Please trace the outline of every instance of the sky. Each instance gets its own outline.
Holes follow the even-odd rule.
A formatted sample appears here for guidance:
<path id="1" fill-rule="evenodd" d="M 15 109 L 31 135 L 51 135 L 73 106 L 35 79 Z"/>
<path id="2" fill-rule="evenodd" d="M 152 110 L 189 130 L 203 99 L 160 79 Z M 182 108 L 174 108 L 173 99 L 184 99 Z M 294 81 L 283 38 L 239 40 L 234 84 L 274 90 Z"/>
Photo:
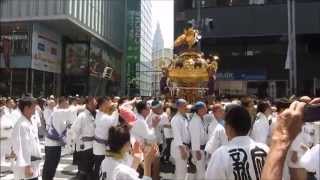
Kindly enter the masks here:
<path id="1" fill-rule="evenodd" d="M 164 43 L 165 48 L 172 48 L 173 44 L 173 32 L 174 28 L 173 23 L 173 0 L 151 0 L 152 6 L 152 25 L 153 33 L 151 34 L 154 34 L 156 27 L 157 22 L 159 22 L 161 27 L 162 35 L 163 35 Z"/>

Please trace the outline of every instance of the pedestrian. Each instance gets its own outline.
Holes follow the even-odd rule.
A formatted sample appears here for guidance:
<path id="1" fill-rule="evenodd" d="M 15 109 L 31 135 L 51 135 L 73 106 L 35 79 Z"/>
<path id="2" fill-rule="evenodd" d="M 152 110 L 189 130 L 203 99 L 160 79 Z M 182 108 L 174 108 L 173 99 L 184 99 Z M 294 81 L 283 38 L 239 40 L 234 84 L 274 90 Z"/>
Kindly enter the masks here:
<path id="1" fill-rule="evenodd" d="M 97 103 L 95 98 L 90 96 L 88 98 L 87 96 L 85 102 L 86 106 L 85 110 L 79 114 L 76 120 L 72 125 L 71 130 L 72 130 L 73 138 L 77 143 L 77 148 L 76 148 L 79 154 L 78 167 L 79 174 L 78 175 L 80 180 L 90 180 L 92 179 L 94 162 L 93 147 L 94 135 L 95 130 L 95 126 L 94 122 L 96 113 L 96 107 Z"/>
<path id="2" fill-rule="evenodd" d="M 15 155 L 15 161 L 12 166 L 15 178 L 16 179 L 31 179 L 36 180 L 40 175 L 40 167 L 41 153 L 37 125 L 32 118 L 32 117 L 35 112 L 36 103 L 36 99 L 29 95 L 25 95 L 20 99 L 19 104 L 19 108 L 22 114 L 18 120 L 13 130 L 11 139 L 13 148 L 13 151 Z"/>
<path id="3" fill-rule="evenodd" d="M 207 107 L 205 103 L 201 101 L 197 101 L 199 102 L 196 102 L 192 109 L 193 115 L 192 113 L 189 127 L 189 131 L 191 139 L 191 143 L 192 161 L 196 166 L 195 180 L 196 179 L 204 179 L 205 169 L 205 154 L 204 152 L 207 141 L 207 129 L 206 125 L 204 121 L 204 117 L 207 113 Z"/>
<path id="4" fill-rule="evenodd" d="M 53 180 L 54 176 L 55 176 L 56 170 L 60 161 L 61 155 L 62 145 L 63 147 L 66 143 L 66 134 L 72 118 L 72 113 L 69 108 L 69 103 L 68 99 L 64 97 L 60 97 L 58 100 L 58 107 L 52 113 L 49 122 L 48 130 L 47 134 L 45 138 L 45 158 L 42 175 L 43 180 Z"/>
<path id="5" fill-rule="evenodd" d="M 268 147 L 264 144 L 256 142 L 249 137 L 248 133 L 251 127 L 251 120 L 250 115 L 247 110 L 243 107 L 238 105 L 229 105 L 226 111 L 225 120 L 225 127 L 229 142 L 219 148 L 213 153 L 209 162 L 207 170 L 205 175 L 207 180 L 225 180 L 248 179 L 260 179 L 262 170 L 268 151 Z"/>
<path id="6" fill-rule="evenodd" d="M 225 129 L 221 124 L 220 122 L 224 121 L 225 113 L 222 105 L 220 104 L 216 104 L 212 106 L 212 114 L 205 115 L 211 117 L 211 122 L 208 128 L 208 141 L 205 148 L 205 152 L 209 154 L 209 156 L 212 155 L 216 149 L 217 149 L 221 146 L 226 144 L 228 140 L 227 141 L 227 136 L 225 130 Z M 210 159 L 209 157 L 207 158 Z"/>
<path id="7" fill-rule="evenodd" d="M 110 109 L 112 109 L 112 105 L 113 105 L 111 98 L 107 97 L 102 97 L 98 99 L 98 103 L 97 107 L 98 109 L 95 121 L 95 140 L 93 143 L 94 165 L 94 179 L 99 179 L 99 174 L 101 163 L 104 159 L 106 154 L 106 152 L 108 145 L 108 141 L 107 143 L 109 129 L 111 126 L 115 126 L 117 123 L 114 118 L 110 113 Z"/>
<path id="8" fill-rule="evenodd" d="M 171 126 L 174 139 L 173 140 L 171 150 L 171 154 L 174 159 L 176 167 L 175 170 L 175 179 L 179 180 L 181 179 L 185 179 L 187 172 L 187 162 L 189 157 L 190 143 L 191 143 L 190 136 L 188 129 L 189 119 L 188 121 L 187 112 L 187 101 L 183 99 L 178 99 L 176 103 L 176 107 L 178 112 L 174 115 L 171 121 Z"/>
<path id="9" fill-rule="evenodd" d="M 269 120 L 269 116 L 273 115 L 272 114 L 272 112 L 271 105 L 266 101 L 262 101 L 258 103 L 257 110 L 258 114 L 257 115 L 257 120 L 254 122 L 251 134 L 252 139 L 256 141 L 256 142 L 260 142 L 265 144 L 267 145 L 268 144 L 268 140 L 271 135 L 270 132 L 270 127 L 272 123 L 272 120 Z"/>
<path id="10" fill-rule="evenodd" d="M 154 116 L 150 125 L 148 125 L 147 120 L 148 115 L 149 116 L 150 112 L 150 108 L 149 104 L 145 101 L 141 101 L 136 104 L 137 115 L 137 119 L 134 123 L 131 130 L 132 135 L 135 139 L 139 143 L 144 145 L 157 144 L 157 137 L 155 129 L 158 125 L 161 119 L 159 116 Z M 153 163 L 152 166 L 152 179 L 159 180 L 160 178 L 159 162 L 159 158 L 155 158 Z"/>

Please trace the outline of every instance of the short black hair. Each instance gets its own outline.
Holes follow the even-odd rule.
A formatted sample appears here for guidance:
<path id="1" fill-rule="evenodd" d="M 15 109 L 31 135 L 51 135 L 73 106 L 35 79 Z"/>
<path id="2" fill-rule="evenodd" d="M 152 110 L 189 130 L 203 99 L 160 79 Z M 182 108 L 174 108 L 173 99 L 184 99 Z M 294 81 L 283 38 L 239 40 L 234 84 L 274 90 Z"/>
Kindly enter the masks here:
<path id="1" fill-rule="evenodd" d="M 237 135 L 247 135 L 249 131 L 251 128 L 251 118 L 249 112 L 243 107 L 242 106 L 233 104 L 234 105 L 229 105 L 226 111 L 225 119 L 225 123 L 230 126 L 236 131 Z"/>
<path id="2" fill-rule="evenodd" d="M 109 129 L 108 142 L 109 147 L 111 152 L 119 152 L 123 147 L 126 143 L 130 142 L 130 130 L 128 126 L 127 125 L 123 125 L 121 126 L 113 126 Z"/>
<path id="3" fill-rule="evenodd" d="M 122 97 L 118 100 L 118 107 L 119 107 L 124 103 L 125 103 L 126 100 L 128 100 L 130 99 L 126 96 Z"/>
<path id="4" fill-rule="evenodd" d="M 35 104 L 36 104 L 36 99 L 31 96 L 33 95 L 27 94 L 23 96 L 19 101 L 18 107 L 21 112 L 23 113 L 23 112 L 25 108 L 26 107 L 30 107 Z"/>
<path id="5" fill-rule="evenodd" d="M 97 109 L 99 109 L 102 104 L 107 101 L 111 100 L 111 98 L 109 97 L 99 97 L 97 101 Z"/>
<path id="6" fill-rule="evenodd" d="M 249 96 L 244 96 L 246 97 L 241 98 L 241 101 L 240 99 L 242 106 L 243 106 L 247 108 L 249 107 L 251 103 L 254 103 L 253 99 Z"/>
<path id="7" fill-rule="evenodd" d="M 58 98 L 58 104 L 60 105 L 66 101 L 68 101 L 68 99 L 66 97 L 62 96 Z"/>
<path id="8" fill-rule="evenodd" d="M 264 113 L 269 107 L 270 109 L 270 104 L 266 101 L 260 101 L 258 104 L 257 108 L 257 112 L 259 112 Z"/>
<path id="9" fill-rule="evenodd" d="M 96 98 L 92 96 L 89 96 L 85 97 L 85 103 L 86 105 L 93 101 L 93 100 Z"/>
<path id="10" fill-rule="evenodd" d="M 147 108 L 147 102 L 143 100 L 141 101 L 139 101 L 136 105 L 136 109 L 139 114 L 141 114 L 143 110 Z"/>

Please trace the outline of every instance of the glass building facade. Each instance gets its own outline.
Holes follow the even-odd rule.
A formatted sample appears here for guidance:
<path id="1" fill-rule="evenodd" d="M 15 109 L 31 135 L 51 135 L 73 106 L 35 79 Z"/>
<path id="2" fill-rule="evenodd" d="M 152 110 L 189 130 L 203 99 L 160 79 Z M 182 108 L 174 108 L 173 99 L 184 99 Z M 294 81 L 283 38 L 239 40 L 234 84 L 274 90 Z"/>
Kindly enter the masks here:
<path id="1" fill-rule="evenodd" d="M 121 75 L 124 68 L 121 68 L 121 63 L 123 56 L 125 24 L 124 25 L 125 13 L 125 0 L 29 0 L 25 1 L 15 0 L 0 0 L 0 29 L 1 33 L 0 44 L 0 71 L 1 75 L 0 80 L 0 94 L 16 96 L 20 96 L 22 92 L 30 92 L 37 96 L 42 95 L 46 96 L 50 94 L 80 94 L 85 95 L 98 93 L 102 95 L 107 94 L 109 95 L 121 93 L 117 90 L 120 86 Z M 107 80 L 101 78 L 101 67 L 110 66 L 114 69 L 113 77 Z M 97 87 L 97 84 L 102 84 L 102 87 Z M 74 93 L 75 86 L 78 91 Z M 70 69 L 74 73 L 68 73 Z M 18 88 L 20 92 L 15 92 Z M 51 64 L 55 64 L 54 68 Z"/>

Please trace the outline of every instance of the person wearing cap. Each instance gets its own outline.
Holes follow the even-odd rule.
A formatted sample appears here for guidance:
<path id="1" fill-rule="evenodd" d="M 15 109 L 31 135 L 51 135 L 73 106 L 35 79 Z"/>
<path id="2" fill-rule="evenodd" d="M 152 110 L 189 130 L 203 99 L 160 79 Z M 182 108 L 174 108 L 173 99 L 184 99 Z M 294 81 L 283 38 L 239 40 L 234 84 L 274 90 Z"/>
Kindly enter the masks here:
<path id="1" fill-rule="evenodd" d="M 101 163 L 104 160 L 108 144 L 107 140 L 108 138 L 108 134 L 110 127 L 116 125 L 116 123 L 115 118 L 111 115 L 110 110 L 112 107 L 113 103 L 110 97 L 102 97 L 98 99 L 98 103 L 97 108 L 98 108 L 96 117 L 95 122 L 95 139 L 93 143 L 94 165 L 94 179 L 99 179 L 99 174 Z"/>
<path id="2" fill-rule="evenodd" d="M 176 103 L 177 112 L 173 117 L 171 121 L 171 127 L 173 135 L 173 139 L 171 147 L 171 155 L 174 159 L 176 168 L 175 169 L 175 179 L 179 180 L 181 179 L 185 179 L 187 172 L 187 161 L 189 156 L 190 142 L 191 144 L 190 135 L 188 129 L 189 120 L 187 114 L 187 101 L 183 99 L 178 99 Z"/>
<path id="3" fill-rule="evenodd" d="M 12 145 L 12 149 L 16 159 L 12 166 L 15 178 L 16 179 L 37 179 L 40 175 L 40 165 L 41 155 L 40 144 L 38 134 L 38 130 L 36 122 L 31 118 L 35 112 L 36 103 L 36 99 L 30 95 L 26 95 L 20 99 L 19 104 L 19 108 L 22 114 L 15 125 L 13 130 L 11 139 Z"/>
<path id="4" fill-rule="evenodd" d="M 205 169 L 205 155 L 204 151 L 207 141 L 207 127 L 204 121 L 204 117 L 207 113 L 207 108 L 205 103 L 200 101 L 199 101 L 197 102 L 196 102 L 192 109 L 192 113 L 190 122 L 189 127 L 189 129 L 191 140 L 192 162 L 196 165 L 196 171 L 195 178 L 198 179 L 204 179 Z"/>
<path id="5" fill-rule="evenodd" d="M 225 121 L 225 125 L 226 133 L 228 137 L 228 143 L 222 146 L 215 151 L 212 155 L 209 162 L 205 175 L 205 180 L 226 180 L 249 179 L 261 179 L 262 169 L 266 160 L 267 155 L 269 148 L 265 144 L 256 142 L 247 135 L 251 127 L 251 118 L 249 112 L 243 106 L 235 105 L 229 105 L 226 110 Z"/>
<path id="6" fill-rule="evenodd" d="M 93 179 L 92 178 L 92 176 L 94 163 L 93 146 L 95 130 L 95 126 L 94 121 L 95 121 L 97 101 L 94 97 L 88 96 L 90 97 L 86 97 L 85 103 L 86 107 L 84 111 L 80 113 L 79 114 L 76 120 L 72 125 L 71 129 L 73 137 L 73 138 L 77 143 L 76 150 L 79 154 L 78 153 L 79 158 L 78 167 L 78 172 L 79 170 L 78 176 L 79 180 Z"/>

